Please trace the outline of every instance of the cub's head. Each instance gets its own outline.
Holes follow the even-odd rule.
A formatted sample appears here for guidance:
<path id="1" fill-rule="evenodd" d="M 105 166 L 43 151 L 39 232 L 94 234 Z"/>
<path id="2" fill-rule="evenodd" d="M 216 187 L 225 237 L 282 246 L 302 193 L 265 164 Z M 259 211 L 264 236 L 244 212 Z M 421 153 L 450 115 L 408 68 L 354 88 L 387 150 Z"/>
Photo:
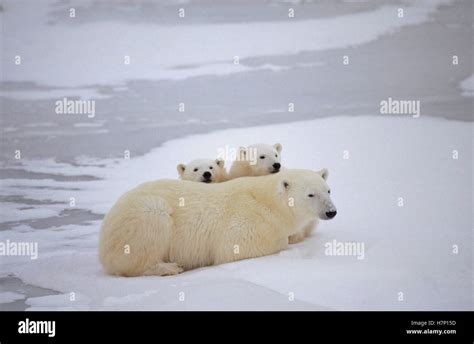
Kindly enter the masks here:
<path id="1" fill-rule="evenodd" d="M 337 213 L 336 207 L 331 199 L 331 190 L 327 183 L 328 173 L 328 169 L 323 169 L 317 172 L 306 170 L 288 170 L 282 171 L 279 179 L 278 192 L 294 213 L 298 219 L 307 220 L 318 218 L 324 220 L 328 220 L 334 218 Z"/>
<path id="2" fill-rule="evenodd" d="M 208 183 L 217 183 L 225 181 L 226 172 L 224 166 L 224 160 L 220 159 L 213 160 L 209 159 L 198 159 L 190 162 L 186 165 L 184 164 L 180 164 L 176 167 L 181 179 L 185 180 L 201 182 Z"/>
<path id="3" fill-rule="evenodd" d="M 282 144 L 277 143 L 272 146 L 267 144 L 255 144 L 248 147 L 240 147 L 240 157 L 245 160 L 249 162 L 250 167 L 252 176 L 259 176 L 266 175 L 279 172 L 281 167 L 281 158 Z"/>

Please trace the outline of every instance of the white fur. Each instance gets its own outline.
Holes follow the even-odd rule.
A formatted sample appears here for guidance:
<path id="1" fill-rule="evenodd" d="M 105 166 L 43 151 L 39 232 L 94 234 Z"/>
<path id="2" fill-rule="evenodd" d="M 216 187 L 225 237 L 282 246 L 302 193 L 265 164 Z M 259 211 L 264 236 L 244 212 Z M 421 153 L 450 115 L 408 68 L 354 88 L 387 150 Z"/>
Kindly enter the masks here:
<path id="1" fill-rule="evenodd" d="M 295 234 L 289 236 L 289 242 L 290 244 L 294 244 L 302 241 L 306 238 L 310 236 L 316 227 L 317 225 L 317 221 L 311 221 L 303 228 Z M 326 181 L 328 177 L 328 170 L 326 169 L 322 169 L 322 170 L 318 172 L 321 174 L 322 178 Z"/>
<path id="2" fill-rule="evenodd" d="M 227 178 L 227 173 L 224 166 L 224 160 L 220 159 L 213 160 L 209 159 L 198 159 L 190 162 L 186 165 L 184 164 L 180 164 L 176 167 L 181 179 L 185 180 L 201 182 L 214 183 L 224 182 Z M 206 179 L 204 176 L 205 173 L 209 173 L 211 175 L 210 179 Z"/>
<path id="3" fill-rule="evenodd" d="M 281 163 L 281 152 L 282 148 L 281 144 L 278 143 L 274 145 L 262 144 L 256 144 L 246 147 L 241 147 L 239 150 L 239 156 L 237 160 L 235 160 L 229 171 L 229 179 L 233 179 L 246 176 L 262 176 L 277 172 L 273 166 L 276 163 Z"/>
<path id="4" fill-rule="evenodd" d="M 246 176 L 260 176 L 274 173 L 273 164 L 277 162 L 281 164 L 281 157 L 282 145 L 277 143 L 272 146 L 267 144 L 255 144 L 248 147 L 240 147 L 240 159 L 238 159 L 233 163 L 228 174 L 228 179 L 233 179 Z M 312 233 L 317 223 L 310 222 L 307 226 L 297 233 L 289 237 L 289 243 L 292 244 L 297 243 L 302 241 Z M 265 156 L 265 159 L 260 159 L 261 155 Z M 251 161 L 253 156 L 255 156 L 255 161 Z M 251 150 L 256 150 L 256 155 L 255 153 Z"/>
<path id="5" fill-rule="evenodd" d="M 161 180 L 143 184 L 123 195 L 107 214 L 102 224 L 99 247 L 100 260 L 107 273 L 126 276 L 155 275 L 171 275 L 195 268 L 277 253 L 288 246 L 288 237 L 320 218 L 325 219 L 325 212 L 335 210 L 328 193 L 328 186 L 321 173 L 305 170 L 286 170 L 279 173 L 257 178 L 241 178 L 222 183 L 208 184 L 176 180 Z"/>

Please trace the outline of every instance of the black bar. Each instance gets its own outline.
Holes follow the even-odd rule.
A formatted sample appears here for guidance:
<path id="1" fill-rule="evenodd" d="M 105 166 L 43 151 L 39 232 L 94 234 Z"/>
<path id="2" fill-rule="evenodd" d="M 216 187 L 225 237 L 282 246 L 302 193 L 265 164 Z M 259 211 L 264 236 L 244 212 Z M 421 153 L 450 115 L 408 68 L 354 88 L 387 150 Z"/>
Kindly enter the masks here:
<path id="1" fill-rule="evenodd" d="M 173 338 L 181 341 L 186 334 L 197 341 L 200 337 L 204 340 L 221 337 L 221 341 L 233 339 L 254 342 L 259 336 L 266 342 L 273 337 L 280 341 L 284 338 L 289 338 L 293 343 L 298 338 L 317 343 L 325 343 L 329 340 L 339 341 L 372 340 L 384 341 L 394 340 L 398 343 L 412 342 L 417 343 L 473 343 L 473 312 L 468 312 L 0 312 L 0 343 L 55 343 L 84 341 L 93 342 L 95 338 L 106 338 L 108 343 L 118 339 L 119 343 L 129 339 L 133 344 L 140 338 L 147 338 L 151 341 L 159 342 Z M 54 336 L 47 334 L 19 333 L 20 322 L 27 322 L 31 327 L 32 321 L 55 321 Z"/>

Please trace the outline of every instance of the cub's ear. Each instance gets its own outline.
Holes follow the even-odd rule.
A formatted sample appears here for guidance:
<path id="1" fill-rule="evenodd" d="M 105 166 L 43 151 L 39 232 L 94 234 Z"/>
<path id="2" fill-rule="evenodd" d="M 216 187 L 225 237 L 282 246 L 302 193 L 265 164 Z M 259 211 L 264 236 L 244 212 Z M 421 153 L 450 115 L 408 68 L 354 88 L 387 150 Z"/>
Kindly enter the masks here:
<path id="1" fill-rule="evenodd" d="M 237 160 L 246 160 L 247 152 L 247 148 L 242 146 L 240 146 L 238 152 L 239 154 L 237 158 L 239 159 Z"/>
<path id="2" fill-rule="evenodd" d="M 282 150 L 282 145 L 279 143 L 274 144 L 273 146 L 276 150 L 279 154 Z"/>
<path id="3" fill-rule="evenodd" d="M 329 172 L 328 171 L 326 168 L 324 168 L 317 172 L 318 173 L 319 173 L 324 180 L 327 180 Z"/>
<path id="4" fill-rule="evenodd" d="M 182 176 L 185 170 L 186 166 L 187 165 L 182 164 L 178 164 L 180 165 L 177 165 L 177 170 L 180 176 Z"/>
<path id="5" fill-rule="evenodd" d="M 282 182 L 281 180 L 278 186 L 278 192 L 281 194 L 288 190 L 290 188 L 290 184 L 286 180 L 282 180 Z"/>
<path id="6" fill-rule="evenodd" d="M 215 161 L 217 165 L 221 168 L 225 167 L 224 166 L 224 162 L 225 164 L 224 160 L 219 158 L 220 159 L 216 159 Z"/>

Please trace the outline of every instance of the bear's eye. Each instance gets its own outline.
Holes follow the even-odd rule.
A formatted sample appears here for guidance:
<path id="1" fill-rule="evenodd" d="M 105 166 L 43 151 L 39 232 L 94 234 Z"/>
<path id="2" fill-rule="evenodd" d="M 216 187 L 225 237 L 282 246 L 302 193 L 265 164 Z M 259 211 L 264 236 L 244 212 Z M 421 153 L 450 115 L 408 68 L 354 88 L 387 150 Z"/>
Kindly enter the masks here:
<path id="1" fill-rule="evenodd" d="M 198 168 L 196 168 L 195 167 L 194 172 L 197 172 L 198 170 Z"/>
<path id="2" fill-rule="evenodd" d="M 276 159 L 278 156 L 276 153 L 275 155 Z"/>
<path id="3" fill-rule="evenodd" d="M 328 190 L 328 194 L 332 193 L 330 192 L 332 191 Z"/>
<path id="4" fill-rule="evenodd" d="M 265 159 L 265 156 L 263 155 L 259 157 L 261 158 L 259 159 Z"/>
<path id="5" fill-rule="evenodd" d="M 214 168 L 211 166 L 208 168 L 212 170 Z"/>
<path id="6" fill-rule="evenodd" d="M 308 197 L 314 197 L 316 195 L 312 194 L 308 194 Z"/>

